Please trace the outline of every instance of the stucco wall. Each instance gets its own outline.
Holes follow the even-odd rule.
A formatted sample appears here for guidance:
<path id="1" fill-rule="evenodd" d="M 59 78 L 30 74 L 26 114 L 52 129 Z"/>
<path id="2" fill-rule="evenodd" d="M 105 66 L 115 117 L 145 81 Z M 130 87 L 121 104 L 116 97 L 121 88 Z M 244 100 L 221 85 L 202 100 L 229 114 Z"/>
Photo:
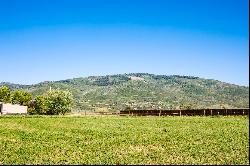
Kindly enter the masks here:
<path id="1" fill-rule="evenodd" d="M 0 105 L 1 109 L 1 114 L 26 114 L 27 112 L 27 106 L 23 106 L 10 104 L 2 104 Z"/>

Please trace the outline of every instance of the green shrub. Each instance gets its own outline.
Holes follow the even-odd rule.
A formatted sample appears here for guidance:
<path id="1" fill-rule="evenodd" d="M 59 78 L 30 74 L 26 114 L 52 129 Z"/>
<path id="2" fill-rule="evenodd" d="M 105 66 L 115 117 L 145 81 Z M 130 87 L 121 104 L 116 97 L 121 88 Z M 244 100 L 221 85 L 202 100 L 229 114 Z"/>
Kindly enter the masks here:
<path id="1" fill-rule="evenodd" d="M 73 104 L 73 98 L 71 93 L 67 91 L 57 90 L 53 90 L 48 92 L 47 92 L 44 97 L 45 97 L 45 104 L 46 114 L 51 115 L 56 115 L 61 114 L 65 115 L 64 114 L 71 111 Z"/>
<path id="2" fill-rule="evenodd" d="M 0 102 L 7 103 L 11 102 L 10 101 L 10 93 L 11 95 L 10 89 L 6 86 L 2 86 L 0 89 Z"/>
<path id="3" fill-rule="evenodd" d="M 11 93 L 11 97 L 10 97 L 12 105 L 13 104 L 18 104 L 26 106 L 28 106 L 30 101 L 32 100 L 32 94 L 23 90 L 15 90 L 15 91 Z"/>

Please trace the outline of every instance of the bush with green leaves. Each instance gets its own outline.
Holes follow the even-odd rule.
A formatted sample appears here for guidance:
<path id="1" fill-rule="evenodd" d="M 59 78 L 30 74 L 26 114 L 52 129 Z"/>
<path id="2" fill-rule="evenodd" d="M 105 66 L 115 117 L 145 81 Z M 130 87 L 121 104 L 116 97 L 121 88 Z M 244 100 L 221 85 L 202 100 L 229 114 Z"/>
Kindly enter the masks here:
<path id="1" fill-rule="evenodd" d="M 64 114 L 71 111 L 73 104 L 73 98 L 72 94 L 68 91 L 57 90 L 53 90 L 48 92 L 45 95 L 46 104 L 47 108 L 47 113 L 45 114 L 53 115 Z"/>
<path id="2" fill-rule="evenodd" d="M 73 104 L 73 97 L 71 93 L 67 91 L 59 90 L 52 90 L 42 95 L 36 96 L 35 100 L 35 104 L 34 108 L 35 110 L 34 114 L 56 115 L 61 114 L 65 115 L 64 114 L 71 111 Z"/>
<path id="3" fill-rule="evenodd" d="M 0 102 L 7 103 L 11 102 L 10 101 L 10 97 L 11 93 L 10 89 L 6 86 L 2 86 L 0 89 Z"/>
<path id="4" fill-rule="evenodd" d="M 46 97 L 43 95 L 39 95 L 35 97 L 35 105 L 34 103 L 35 114 L 46 114 L 47 112 L 47 108 Z"/>
<path id="5" fill-rule="evenodd" d="M 12 105 L 13 104 L 18 104 L 26 106 L 28 106 L 30 101 L 32 100 L 32 94 L 23 90 L 15 90 L 15 91 L 11 93 L 10 97 Z"/>

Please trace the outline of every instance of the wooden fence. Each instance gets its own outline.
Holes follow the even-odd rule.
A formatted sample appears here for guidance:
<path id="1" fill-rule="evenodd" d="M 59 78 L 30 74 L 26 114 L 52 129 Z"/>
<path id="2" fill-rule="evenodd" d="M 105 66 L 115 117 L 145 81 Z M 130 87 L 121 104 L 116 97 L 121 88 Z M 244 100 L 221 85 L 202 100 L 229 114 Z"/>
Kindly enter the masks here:
<path id="1" fill-rule="evenodd" d="M 136 110 L 124 111 L 120 111 L 120 115 L 124 115 L 139 116 L 212 116 L 221 115 L 225 116 L 234 115 L 249 115 L 249 108 L 244 108 L 240 109 L 240 108 L 238 109 L 200 109 L 182 110 Z"/>

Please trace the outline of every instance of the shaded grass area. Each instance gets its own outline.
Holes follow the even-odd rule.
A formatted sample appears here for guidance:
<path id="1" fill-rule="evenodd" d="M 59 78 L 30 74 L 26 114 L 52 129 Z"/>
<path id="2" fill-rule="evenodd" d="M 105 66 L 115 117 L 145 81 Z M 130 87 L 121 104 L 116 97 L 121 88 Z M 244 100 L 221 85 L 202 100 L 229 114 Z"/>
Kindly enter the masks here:
<path id="1" fill-rule="evenodd" d="M 247 116 L 227 117 L 130 117 L 108 116 L 62 117 L 57 116 L 53 117 L 47 116 L 4 116 L 0 118 L 0 164 L 232 164 L 249 164 L 249 120 Z"/>

